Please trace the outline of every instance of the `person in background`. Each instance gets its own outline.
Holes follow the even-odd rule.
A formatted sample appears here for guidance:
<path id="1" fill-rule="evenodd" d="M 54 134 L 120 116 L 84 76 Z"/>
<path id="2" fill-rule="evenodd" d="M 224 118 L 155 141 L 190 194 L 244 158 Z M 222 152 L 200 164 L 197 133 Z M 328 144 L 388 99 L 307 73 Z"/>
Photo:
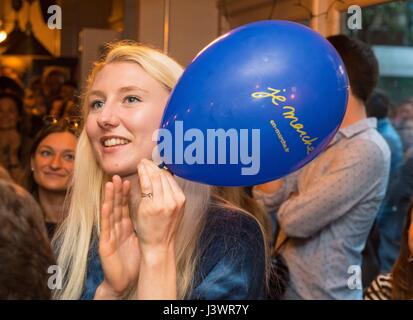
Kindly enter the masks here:
<path id="1" fill-rule="evenodd" d="M 42 77 L 38 75 L 36 76 L 35 76 L 30 79 L 28 87 L 25 89 L 28 89 L 34 92 L 40 92 L 42 89 Z"/>
<path id="2" fill-rule="evenodd" d="M 362 258 L 361 254 L 385 192 L 388 180 L 390 161 L 390 151 L 385 141 L 376 130 L 377 119 L 367 118 L 365 104 L 376 86 L 378 78 L 378 63 L 371 48 L 362 42 L 343 35 L 338 35 L 327 38 L 341 56 L 347 71 L 350 83 L 348 104 L 341 127 L 325 151 L 299 171 L 285 178 L 254 187 L 254 196 L 262 202 L 270 213 L 275 211 L 279 230 L 275 247 L 277 252 L 284 258 L 289 270 L 289 280 L 284 299 L 362 299 L 361 279 L 350 288 L 348 271 L 351 266 L 361 267 Z"/>
<path id="3" fill-rule="evenodd" d="M 72 98 L 77 97 L 77 86 L 76 82 L 68 80 L 64 82 L 60 88 L 59 95 L 62 100 L 65 101 L 69 99 L 74 99 Z"/>
<path id="4" fill-rule="evenodd" d="M 0 165 L 0 180 L 8 181 L 9 182 L 13 182 L 13 180 L 8 172 L 5 168 Z"/>
<path id="5" fill-rule="evenodd" d="M 79 98 L 75 97 L 65 101 L 62 108 L 62 116 L 63 118 L 68 117 L 80 117 L 81 115 L 81 110 L 79 102 Z"/>
<path id="6" fill-rule="evenodd" d="M 4 76 L 5 77 L 12 80 L 21 88 L 23 88 L 24 84 L 22 80 L 22 76 L 21 73 L 12 67 L 3 65 L 5 66 L 0 66 L 0 77 Z M 0 79 L 0 87 L 2 86 L 2 82 Z"/>
<path id="7" fill-rule="evenodd" d="M 365 291 L 365 300 L 413 300 L 413 206 L 411 206 L 407 214 L 406 224 L 402 233 L 401 240 L 400 252 L 395 264 L 390 273 L 381 274 L 373 281 L 370 287 Z"/>
<path id="8" fill-rule="evenodd" d="M 48 272 L 49 267 L 56 264 L 47 235 L 46 229 L 41 211 L 36 202 L 27 191 L 17 185 L 0 180 L 0 296 L 0 300 L 7 299 L 50 299 L 51 295 L 51 290 L 48 286 L 50 274 Z"/>
<path id="9" fill-rule="evenodd" d="M 50 106 L 51 104 L 49 115 L 54 117 L 56 118 L 60 118 L 61 116 L 64 100 L 59 97 L 57 97 L 52 100 Z"/>
<path id="10" fill-rule="evenodd" d="M 411 98 L 400 103 L 396 108 L 396 115 L 394 121 L 395 127 L 399 134 L 402 141 L 403 147 L 403 151 L 405 152 L 413 147 L 413 101 Z"/>
<path id="11" fill-rule="evenodd" d="M 20 97 L 22 96 L 24 91 L 23 88 L 18 81 L 3 75 L 0 75 L 0 93 L 9 93 L 17 96 Z"/>
<path id="12" fill-rule="evenodd" d="M 413 194 L 413 146 L 405 151 L 402 163 L 397 178 L 392 180 L 389 184 L 385 199 L 387 210 L 382 212 L 378 217 L 380 224 L 376 224 L 376 228 L 373 231 L 373 239 L 376 239 L 377 245 L 375 245 L 378 258 L 379 267 L 374 277 L 379 273 L 386 274 L 391 271 L 400 251 L 403 226 L 404 226 Z M 401 103 L 396 109 L 396 115 L 393 121 L 401 134 L 403 146 L 406 146 L 413 137 L 409 132 L 413 132 L 413 103 L 411 98 Z M 380 245 L 383 250 L 378 250 Z M 383 230 L 380 235 L 379 229 Z"/>
<path id="13" fill-rule="evenodd" d="M 46 104 L 46 100 L 41 91 L 35 90 L 29 88 L 25 90 L 24 103 L 24 108 L 26 113 L 29 117 L 29 124 L 30 122 L 29 130 L 30 136 L 35 136 L 43 126 L 43 117 L 47 115 L 48 109 Z"/>
<path id="14" fill-rule="evenodd" d="M 62 118 L 73 117 L 82 115 L 81 114 L 78 98 L 74 97 L 63 101 L 63 100 L 60 99 L 54 100 L 50 114 L 52 116 L 59 119 Z"/>
<path id="15" fill-rule="evenodd" d="M 30 174 L 28 175 L 26 187 L 32 194 L 38 202 L 43 212 L 49 236 L 51 239 L 57 226 L 63 219 L 65 214 L 64 200 L 66 196 L 66 192 L 72 177 L 77 140 L 76 136 L 77 132 L 75 127 L 71 126 L 66 122 L 62 121 L 47 126 L 42 129 L 35 138 L 30 153 Z"/>
<path id="16" fill-rule="evenodd" d="M 367 250 L 371 253 L 365 252 L 367 255 L 376 256 L 378 260 L 377 270 L 373 270 L 366 272 L 364 278 L 365 284 L 369 284 L 376 277 L 378 272 L 389 272 L 399 252 L 399 247 L 393 245 L 396 239 L 400 239 L 400 230 L 394 228 L 394 224 L 400 224 L 393 220 L 398 217 L 394 214 L 394 206 L 390 201 L 391 191 L 394 185 L 398 181 L 399 170 L 403 160 L 403 147 L 402 142 L 397 132 L 390 121 L 388 117 L 390 106 L 390 101 L 387 95 L 381 90 L 375 90 L 366 105 L 367 115 L 378 119 L 378 131 L 383 136 L 390 148 L 391 154 L 391 160 L 389 182 L 385 197 L 377 215 L 375 224 L 370 235 L 367 247 L 371 250 Z M 405 221 L 403 217 L 401 224 Z M 369 267 L 373 268 L 373 264 Z"/>
<path id="17" fill-rule="evenodd" d="M 79 115 L 78 102 L 78 98 L 76 94 L 77 87 L 75 82 L 69 81 L 65 81 L 60 88 L 59 96 L 54 99 L 51 104 L 51 108 L 49 114 L 55 117 L 60 118 L 64 117 L 71 116 Z"/>
<path id="18" fill-rule="evenodd" d="M 380 263 L 378 272 L 376 274 L 381 273 L 385 274 L 390 272 L 398 256 L 400 250 L 403 226 L 404 226 L 409 210 L 408 212 L 413 196 L 413 152 L 407 152 L 400 168 L 399 174 L 397 178 L 389 187 L 386 196 L 386 203 L 389 211 L 382 215 L 380 222 L 381 222 L 381 229 L 385 230 L 384 235 L 379 235 L 378 229 L 376 232 L 378 241 L 385 241 L 386 249 L 379 251 L 380 255 L 378 257 Z"/>
<path id="19" fill-rule="evenodd" d="M 27 134 L 23 124 L 24 112 L 22 102 L 18 97 L 10 93 L 1 93 L 0 98 L 0 164 L 3 165 L 10 174 L 15 182 L 21 183 L 24 176 L 24 166 L 29 157 L 29 152 L 31 144 L 31 140 Z"/>
<path id="20" fill-rule="evenodd" d="M 58 68 L 54 67 L 47 70 L 43 73 L 42 78 L 42 92 L 45 98 L 46 98 L 46 102 L 48 106 L 48 111 L 50 111 L 51 103 L 54 99 L 60 97 L 60 91 L 61 87 L 66 80 L 66 75 Z"/>
<path id="21" fill-rule="evenodd" d="M 366 107 L 367 117 L 375 117 L 377 120 L 377 129 L 386 141 L 389 146 L 391 153 L 391 161 L 389 183 L 390 184 L 396 179 L 403 159 L 403 145 L 399 135 L 388 117 L 389 111 L 391 106 L 390 99 L 384 91 L 376 89 L 367 102 Z"/>

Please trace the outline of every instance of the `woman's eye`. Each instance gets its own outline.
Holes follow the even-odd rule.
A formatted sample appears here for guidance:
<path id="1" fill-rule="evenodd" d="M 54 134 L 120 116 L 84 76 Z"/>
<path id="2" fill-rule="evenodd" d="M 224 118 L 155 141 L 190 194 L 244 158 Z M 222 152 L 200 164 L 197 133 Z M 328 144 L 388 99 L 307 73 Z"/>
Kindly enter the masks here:
<path id="1" fill-rule="evenodd" d="M 128 103 L 132 103 L 141 102 L 141 99 L 137 98 L 139 97 L 133 96 L 127 96 L 124 100 L 124 102 Z"/>
<path id="2" fill-rule="evenodd" d="M 75 157 L 74 154 L 66 154 L 64 157 L 65 160 L 68 161 L 74 161 Z"/>
<path id="3" fill-rule="evenodd" d="M 46 150 L 44 150 L 40 152 L 40 155 L 44 157 L 47 157 L 51 155 L 51 152 Z"/>
<path id="4" fill-rule="evenodd" d="M 91 108 L 94 109 L 98 109 L 103 107 L 104 103 L 104 102 L 100 100 L 96 100 L 91 103 Z"/>

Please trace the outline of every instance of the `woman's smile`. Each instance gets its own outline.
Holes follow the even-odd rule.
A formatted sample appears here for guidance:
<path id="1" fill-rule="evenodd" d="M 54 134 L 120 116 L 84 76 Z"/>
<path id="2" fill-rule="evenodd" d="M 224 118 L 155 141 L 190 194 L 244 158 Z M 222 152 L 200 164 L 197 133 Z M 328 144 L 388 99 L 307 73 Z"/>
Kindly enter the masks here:
<path id="1" fill-rule="evenodd" d="M 117 152 L 123 150 L 125 150 L 125 147 L 129 146 L 131 144 L 131 140 L 125 138 L 120 136 L 110 135 L 112 136 L 105 136 L 100 139 L 102 148 L 102 152 L 105 154 L 109 154 Z"/>

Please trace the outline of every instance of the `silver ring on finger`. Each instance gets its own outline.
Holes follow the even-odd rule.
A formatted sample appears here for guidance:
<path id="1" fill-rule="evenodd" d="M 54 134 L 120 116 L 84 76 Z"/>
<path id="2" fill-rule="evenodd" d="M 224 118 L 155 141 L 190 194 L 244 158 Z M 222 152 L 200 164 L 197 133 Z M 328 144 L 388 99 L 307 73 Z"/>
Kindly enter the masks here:
<path id="1" fill-rule="evenodd" d="M 151 192 L 147 193 L 143 193 L 142 191 L 141 196 L 143 198 L 147 198 L 151 199 L 153 198 L 153 194 Z"/>

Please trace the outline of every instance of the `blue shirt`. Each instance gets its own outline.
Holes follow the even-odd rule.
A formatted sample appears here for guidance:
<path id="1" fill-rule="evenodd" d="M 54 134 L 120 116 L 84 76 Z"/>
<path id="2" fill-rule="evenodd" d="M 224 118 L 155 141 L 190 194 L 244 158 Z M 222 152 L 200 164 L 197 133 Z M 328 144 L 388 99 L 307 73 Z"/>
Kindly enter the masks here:
<path id="1" fill-rule="evenodd" d="M 403 146 L 402 141 L 398 133 L 388 118 L 387 118 L 377 120 L 377 130 L 383 137 L 386 141 L 390 149 L 391 153 L 390 177 L 390 181 L 396 178 L 401 164 L 403 159 Z"/>
<path id="2" fill-rule="evenodd" d="M 208 212 L 206 224 L 199 241 L 201 253 L 200 258 L 194 277 L 194 285 L 188 299 L 258 299 L 264 298 L 264 287 L 265 262 L 264 239 L 260 228 L 255 219 L 242 213 L 215 207 Z M 97 288 L 103 280 L 104 276 L 98 253 L 96 241 L 92 244 L 89 256 L 86 282 L 81 299 L 93 299 Z"/>
<path id="3" fill-rule="evenodd" d="M 402 228 L 405 218 L 405 214 L 403 211 L 397 212 L 398 203 L 393 202 L 399 196 L 394 194 L 394 192 L 399 192 L 399 185 L 406 177 L 399 176 L 399 172 L 403 159 L 403 149 L 402 140 L 388 118 L 378 120 L 378 131 L 385 139 L 391 151 L 391 158 L 390 175 L 387 193 L 377 216 L 377 224 L 379 237 L 378 252 L 378 256 L 380 263 L 380 272 L 389 273 L 399 254 L 400 248 L 400 241 L 402 233 Z"/>

